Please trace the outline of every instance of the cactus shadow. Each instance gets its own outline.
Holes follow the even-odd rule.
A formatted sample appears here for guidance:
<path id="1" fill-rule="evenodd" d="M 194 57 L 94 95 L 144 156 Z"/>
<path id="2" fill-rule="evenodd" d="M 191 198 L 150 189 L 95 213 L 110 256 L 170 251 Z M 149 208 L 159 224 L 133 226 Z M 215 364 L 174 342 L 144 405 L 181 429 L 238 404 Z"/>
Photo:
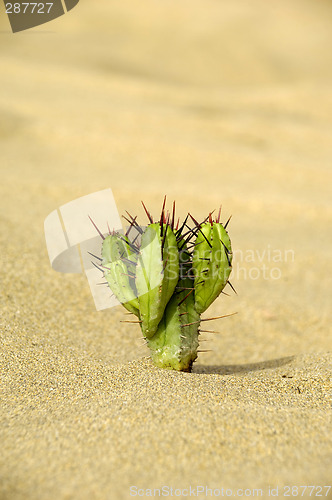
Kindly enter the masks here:
<path id="1" fill-rule="evenodd" d="M 290 356 L 254 363 L 243 364 L 223 365 L 195 365 L 193 368 L 193 373 L 202 374 L 207 374 L 230 375 L 240 373 L 246 373 L 255 371 L 259 371 L 269 369 L 277 368 L 290 363 L 296 356 Z"/>

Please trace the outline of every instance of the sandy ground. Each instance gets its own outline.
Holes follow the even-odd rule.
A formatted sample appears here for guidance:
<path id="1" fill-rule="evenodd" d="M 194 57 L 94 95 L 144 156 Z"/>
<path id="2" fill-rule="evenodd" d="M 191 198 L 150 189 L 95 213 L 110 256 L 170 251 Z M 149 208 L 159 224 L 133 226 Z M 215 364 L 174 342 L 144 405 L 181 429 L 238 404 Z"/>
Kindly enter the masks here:
<path id="1" fill-rule="evenodd" d="M 332 365 L 331 307 L 332 141 L 332 4 L 326 0 L 262 2 L 193 1 L 100 1 L 81 2 L 71 13 L 37 29 L 13 35 L 2 9 L 0 25 L 1 59 L 0 107 L 1 335 L 1 407 L 0 500 L 131 499 L 130 487 L 231 488 L 234 497 L 238 489 L 261 488 L 263 498 L 269 498 L 269 487 L 279 487 L 278 496 L 288 493 L 284 486 L 332 485 L 331 369 Z M 180 216 L 190 211 L 200 219 L 223 203 L 223 221 L 233 214 L 229 230 L 235 254 L 232 282 L 238 293 L 216 300 L 208 314 L 239 313 L 216 324 L 221 335 L 206 334 L 200 355 L 190 375 L 153 368 L 136 326 L 119 322 L 124 319 L 122 307 L 96 312 L 85 276 L 55 273 L 50 267 L 43 234 L 44 217 L 65 202 L 111 186 L 120 212 L 131 211 L 145 223 L 140 199 L 157 215 L 164 195 L 176 200 Z M 308 489 L 301 498 L 311 498 Z"/>

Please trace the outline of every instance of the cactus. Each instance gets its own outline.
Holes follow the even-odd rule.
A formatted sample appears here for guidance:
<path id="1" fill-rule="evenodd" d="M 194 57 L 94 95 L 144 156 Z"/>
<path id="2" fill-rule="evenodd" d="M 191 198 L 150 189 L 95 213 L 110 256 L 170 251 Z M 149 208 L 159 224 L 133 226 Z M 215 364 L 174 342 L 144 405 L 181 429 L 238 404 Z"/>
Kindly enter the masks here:
<path id="1" fill-rule="evenodd" d="M 137 224 L 136 219 L 127 212 L 129 218 L 123 217 L 131 224 L 126 234 L 111 232 L 103 238 L 101 268 L 111 291 L 129 312 L 137 316 L 139 324 L 151 354 L 155 366 L 182 371 L 191 371 L 192 365 L 197 357 L 199 343 L 200 323 L 209 319 L 201 319 L 201 315 L 222 292 L 228 282 L 232 267 L 232 253 L 231 244 L 226 228 L 229 221 L 223 226 L 220 220 L 220 211 L 214 221 L 211 214 L 200 224 L 189 214 L 181 226 L 175 224 L 175 201 L 173 205 L 172 214 L 165 212 L 165 197 L 159 221 L 155 222 L 144 205 L 149 222 L 148 226 L 144 229 Z M 140 242 L 137 237 L 131 242 L 129 234 L 133 227 L 137 230 Z M 191 228 L 188 223 L 189 216 L 194 224 Z"/>

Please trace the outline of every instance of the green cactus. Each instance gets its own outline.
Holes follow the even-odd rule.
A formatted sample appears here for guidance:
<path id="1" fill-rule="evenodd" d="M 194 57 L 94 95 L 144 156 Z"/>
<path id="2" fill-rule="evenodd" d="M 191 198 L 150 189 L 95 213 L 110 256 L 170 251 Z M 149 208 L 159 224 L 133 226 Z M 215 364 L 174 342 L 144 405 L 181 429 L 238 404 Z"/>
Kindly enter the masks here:
<path id="1" fill-rule="evenodd" d="M 193 253 L 192 263 L 195 274 L 195 308 L 199 314 L 204 312 L 220 294 L 227 283 L 231 270 L 232 256 L 231 243 L 227 232 L 221 223 L 210 221 L 201 225 L 196 241 L 195 249 Z"/>
<path id="2" fill-rule="evenodd" d="M 165 197 L 159 222 L 154 222 L 150 214 L 143 205 L 149 219 L 149 224 L 144 230 L 136 223 L 136 217 L 124 218 L 131 224 L 125 236 L 114 232 L 104 238 L 102 246 L 102 268 L 109 287 L 115 296 L 129 312 L 137 316 L 144 337 L 150 350 L 155 366 L 183 371 L 191 371 L 192 365 L 197 357 L 201 320 L 201 315 L 219 295 L 227 284 L 232 267 L 232 253 L 231 244 L 226 228 L 229 221 L 223 226 L 220 222 L 220 210 L 217 218 L 213 221 L 211 213 L 203 223 L 199 223 L 189 214 L 179 229 L 179 221 L 175 228 L 175 202 L 172 214 L 165 214 Z M 140 242 L 129 240 L 129 233 L 134 227 L 140 236 Z M 195 227 L 190 227 L 187 222 L 190 215 Z"/>
<path id="3" fill-rule="evenodd" d="M 139 317 L 139 304 L 135 282 L 135 269 L 137 261 L 137 252 L 133 250 L 128 238 L 115 234 L 111 234 L 105 238 L 102 247 L 102 265 L 104 269 L 104 275 L 110 288 L 118 299 L 128 311 L 133 313 Z"/>
<path id="4" fill-rule="evenodd" d="M 179 256 L 177 245 L 176 238 L 172 230 L 169 226 L 164 229 L 164 235 L 161 234 L 161 227 L 159 223 L 152 223 L 146 228 L 141 237 L 141 241 L 140 250 L 137 263 L 135 283 L 137 290 L 142 331 L 144 336 L 149 339 L 153 337 L 163 316 L 166 307 L 173 294 L 179 278 Z"/>

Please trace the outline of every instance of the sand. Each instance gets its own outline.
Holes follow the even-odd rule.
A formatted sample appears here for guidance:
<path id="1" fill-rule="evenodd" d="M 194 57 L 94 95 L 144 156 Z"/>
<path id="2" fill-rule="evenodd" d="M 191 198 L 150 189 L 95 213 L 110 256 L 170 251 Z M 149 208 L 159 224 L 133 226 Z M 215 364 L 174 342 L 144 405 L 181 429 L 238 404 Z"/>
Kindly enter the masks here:
<path id="1" fill-rule="evenodd" d="M 1 14 L 0 170 L 1 325 L 0 500 L 124 499 L 149 496 L 149 488 L 173 488 L 173 497 L 213 498 L 205 488 L 215 489 L 214 496 L 239 495 L 268 497 L 287 494 L 287 486 L 332 485 L 332 337 L 331 333 L 332 105 L 331 4 L 326 1 L 230 2 L 209 0 L 159 3 L 145 0 L 116 2 L 82 2 L 66 16 L 33 30 L 13 36 L 5 17 Z M 111 186 L 120 213 L 136 213 L 143 225 L 146 221 L 140 201 L 144 200 L 153 214 L 158 214 L 164 195 L 176 200 L 180 217 L 191 211 L 199 220 L 223 203 L 223 222 L 232 214 L 229 230 L 234 250 L 233 284 L 239 294 L 220 297 L 204 316 L 237 313 L 212 325 L 219 333 L 202 335 L 201 351 L 191 374 L 157 369 L 152 365 L 137 326 L 119 322 L 125 318 L 122 307 L 96 312 L 85 276 L 55 273 L 49 265 L 42 225 L 47 215 L 65 202 Z M 298 489 L 303 498 L 313 498 L 309 490 Z"/>

